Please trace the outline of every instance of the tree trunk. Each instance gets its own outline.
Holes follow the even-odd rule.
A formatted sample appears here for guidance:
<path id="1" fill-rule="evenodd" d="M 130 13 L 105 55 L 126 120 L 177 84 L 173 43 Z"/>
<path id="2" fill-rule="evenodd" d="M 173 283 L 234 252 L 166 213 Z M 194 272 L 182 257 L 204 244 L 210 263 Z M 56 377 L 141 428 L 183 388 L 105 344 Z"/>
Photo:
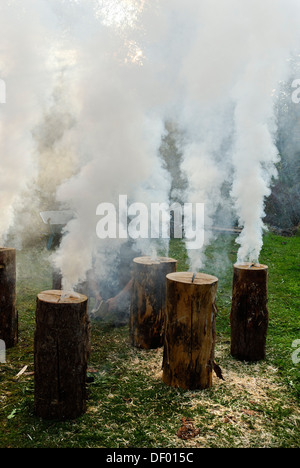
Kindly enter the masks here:
<path id="1" fill-rule="evenodd" d="M 0 339 L 3 340 L 7 349 L 14 347 L 18 341 L 18 315 L 16 307 L 16 249 L 6 249 L 2 248 L 0 251 Z"/>
<path id="2" fill-rule="evenodd" d="M 167 385 L 191 390 L 208 388 L 212 386 L 212 375 L 214 368 L 215 336 L 216 318 L 217 311 L 216 300 L 218 281 L 216 277 L 199 273 L 195 276 L 191 273 L 175 273 L 167 276 L 167 302 L 166 325 L 163 367 L 163 380 Z"/>
<path id="3" fill-rule="evenodd" d="M 39 294 L 37 300 L 36 324 L 34 357 L 35 361 L 35 411 L 38 416 L 45 419 L 55 419 L 60 420 L 77 418 L 86 411 L 86 377 L 88 361 L 90 350 L 90 324 L 87 309 L 87 297 L 80 295 L 63 299 L 61 291 L 48 291 Z"/>
<path id="4" fill-rule="evenodd" d="M 231 315 L 231 355 L 239 360 L 253 362 L 265 359 L 266 355 L 266 343 L 268 324 L 269 321 L 267 304 L 268 300 L 268 267 L 264 265 L 253 265 L 249 263 L 244 265 L 235 265 L 233 277 L 233 293 Z"/>
<path id="5" fill-rule="evenodd" d="M 151 257 L 138 257 L 134 261 L 132 296 L 130 318 L 131 341 L 133 346 L 144 349 L 155 349 L 163 346 L 164 342 L 164 324 L 166 304 L 166 275 L 171 272 L 175 272 L 177 267 L 177 261 L 173 259 L 160 257 L 156 260 L 152 260 Z"/>

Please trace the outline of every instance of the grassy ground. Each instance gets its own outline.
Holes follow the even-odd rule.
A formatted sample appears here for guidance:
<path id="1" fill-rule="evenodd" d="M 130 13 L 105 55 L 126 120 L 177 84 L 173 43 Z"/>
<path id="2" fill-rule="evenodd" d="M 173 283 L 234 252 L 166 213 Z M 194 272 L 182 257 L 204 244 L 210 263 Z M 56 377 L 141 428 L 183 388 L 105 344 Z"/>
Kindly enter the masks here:
<path id="1" fill-rule="evenodd" d="M 186 447 L 190 448 L 207 447 L 299 447 L 299 425 L 300 365 L 292 362 L 292 343 L 300 338 L 299 305 L 300 237 L 286 238 L 267 234 L 260 262 L 270 265 L 269 304 L 270 320 L 267 360 L 258 364 L 248 364 L 235 361 L 230 355 L 230 338 L 229 317 L 231 301 L 232 265 L 236 258 L 237 247 L 230 236 L 221 236 L 212 249 L 207 250 L 208 263 L 206 271 L 217 275 L 220 280 L 218 298 L 219 315 L 217 324 L 218 338 L 216 353 L 218 362 L 223 370 L 225 382 L 215 378 L 213 388 L 209 390 L 188 392 L 167 387 L 161 381 L 162 350 L 143 352 L 130 347 L 128 327 L 116 329 L 108 325 L 92 324 L 92 350 L 90 370 L 95 380 L 89 387 L 88 412 L 74 422 L 44 422 L 33 415 L 34 378 L 33 373 L 33 346 L 35 303 L 37 293 L 51 287 L 51 276 L 46 251 L 37 248 L 18 253 L 19 276 L 18 291 L 18 307 L 20 318 L 20 344 L 8 352 L 7 364 L 0 364 L 0 447 L 44 447 L 167 448 Z M 190 440 L 182 440 L 177 434 L 184 418 L 191 418 L 198 434 Z M 170 255 L 179 259 L 179 269 L 186 269 L 186 252 L 180 242 L 172 242 Z M 16 375 L 27 364 L 27 372 L 17 379 Z M 228 255 L 224 256 L 224 247 Z"/>

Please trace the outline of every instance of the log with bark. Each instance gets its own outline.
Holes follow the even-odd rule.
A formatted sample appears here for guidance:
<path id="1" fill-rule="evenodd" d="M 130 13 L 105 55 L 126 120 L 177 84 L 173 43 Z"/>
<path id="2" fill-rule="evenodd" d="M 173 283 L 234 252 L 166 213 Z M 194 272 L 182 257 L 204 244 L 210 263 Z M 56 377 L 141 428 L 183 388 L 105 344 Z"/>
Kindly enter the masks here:
<path id="1" fill-rule="evenodd" d="M 165 332 L 165 340 L 163 364 L 163 380 L 167 385 L 191 390 L 208 388 L 212 386 L 212 377 L 215 366 L 214 360 L 217 310 L 216 301 L 218 278 L 201 273 L 195 274 L 186 272 L 167 275 L 167 306 Z"/>
<path id="2" fill-rule="evenodd" d="M 265 265 L 255 265 L 247 262 L 246 264 L 234 266 L 231 318 L 231 355 L 239 360 L 253 362 L 265 359 L 266 355 L 266 343 L 268 326 L 269 320 L 267 302 L 268 302 L 268 267 Z"/>
<path id="3" fill-rule="evenodd" d="M 16 307 L 16 249 L 2 248 L 0 250 L 0 339 L 4 341 L 7 349 L 14 347 L 18 341 L 18 315 Z"/>
<path id="4" fill-rule="evenodd" d="M 155 349 L 163 346 L 164 342 L 164 327 L 166 303 L 166 275 L 172 272 L 176 272 L 177 265 L 177 261 L 171 258 L 160 257 L 154 260 L 150 257 L 139 257 L 134 260 L 132 295 L 130 315 L 130 325 L 131 341 L 133 346 L 144 349 Z"/>
<path id="5" fill-rule="evenodd" d="M 35 343 L 34 350 L 35 372 L 35 412 L 40 418 L 61 420 L 77 418 L 86 411 L 86 378 L 88 362 L 90 351 L 90 325 L 87 307 L 88 300 L 86 296 L 76 295 L 69 297 L 64 297 L 62 291 L 47 291 L 38 295 L 37 301 Z"/>

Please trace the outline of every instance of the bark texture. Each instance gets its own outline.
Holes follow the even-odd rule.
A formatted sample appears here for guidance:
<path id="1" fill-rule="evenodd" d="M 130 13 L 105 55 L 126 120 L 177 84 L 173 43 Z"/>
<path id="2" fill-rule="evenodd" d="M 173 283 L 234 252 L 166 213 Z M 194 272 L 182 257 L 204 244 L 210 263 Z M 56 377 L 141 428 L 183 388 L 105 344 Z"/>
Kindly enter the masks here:
<path id="1" fill-rule="evenodd" d="M 16 307 L 16 249 L 5 249 L 1 248 L 0 251 L 0 339 L 4 341 L 7 349 L 14 347 L 18 341 L 18 315 Z"/>
<path id="2" fill-rule="evenodd" d="M 214 368 L 214 362 L 216 327 L 216 317 L 217 311 L 216 300 L 218 281 L 216 277 L 199 273 L 194 278 L 192 273 L 175 273 L 167 276 L 167 305 L 165 339 L 163 366 L 163 380 L 167 385 L 191 390 L 208 388 L 212 386 L 212 376 Z"/>
<path id="3" fill-rule="evenodd" d="M 133 346 L 144 349 L 155 349 L 163 346 L 164 342 L 164 328 L 166 305 L 166 275 L 172 272 L 176 272 L 177 265 L 177 261 L 173 259 L 161 257 L 154 261 L 149 257 L 139 257 L 134 260 L 133 278 L 132 295 L 130 317 L 130 325 L 131 341 Z"/>
<path id="4" fill-rule="evenodd" d="M 55 269 L 54 269 L 52 273 L 52 289 L 55 290 L 62 290 L 62 276 L 60 271 Z"/>
<path id="5" fill-rule="evenodd" d="M 253 266 L 251 263 L 243 265 L 235 265 L 233 277 L 233 293 L 231 315 L 231 355 L 239 360 L 253 362 L 263 360 L 266 356 L 266 343 L 268 326 L 269 320 L 267 302 L 268 302 L 268 267 L 264 265 L 259 265 Z"/>
<path id="6" fill-rule="evenodd" d="M 38 295 L 37 302 L 34 358 L 35 362 L 35 412 L 40 418 L 61 420 L 77 418 L 86 411 L 86 378 L 88 362 L 90 351 L 90 323 L 87 308 L 88 298 L 81 295 L 69 298 L 62 298 L 62 291 L 47 291 Z"/>

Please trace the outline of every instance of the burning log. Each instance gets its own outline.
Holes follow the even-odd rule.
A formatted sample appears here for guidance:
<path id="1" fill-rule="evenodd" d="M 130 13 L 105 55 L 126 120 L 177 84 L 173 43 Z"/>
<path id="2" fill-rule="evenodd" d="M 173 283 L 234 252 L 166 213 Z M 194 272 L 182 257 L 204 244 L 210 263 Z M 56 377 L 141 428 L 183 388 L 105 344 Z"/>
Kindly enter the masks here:
<path id="1" fill-rule="evenodd" d="M 139 348 L 146 349 L 155 349 L 163 346 L 164 342 L 164 324 L 166 304 L 166 275 L 172 272 L 176 272 L 177 265 L 177 261 L 173 259 L 160 257 L 154 260 L 150 257 L 138 257 L 134 261 L 132 296 L 130 316 L 130 328 L 132 345 Z"/>
<path id="2" fill-rule="evenodd" d="M 35 411 L 38 416 L 45 419 L 55 419 L 60 420 L 77 418 L 86 411 L 86 378 L 90 346 L 90 323 L 87 308 L 88 298 L 82 295 L 76 295 L 64 298 L 61 291 L 45 291 L 37 296 L 35 344 L 34 356 L 35 366 Z"/>
<path id="3" fill-rule="evenodd" d="M 216 301 L 218 278 L 206 274 L 180 273 L 176 273 L 167 275 L 167 304 L 165 338 L 163 365 L 163 382 L 170 386 L 193 390 L 210 388 L 212 384 L 212 374 L 215 367 L 214 361 L 216 316 L 217 312 Z"/>
<path id="4" fill-rule="evenodd" d="M 269 318 L 267 305 L 268 299 L 268 266 L 248 263 L 247 264 L 237 265 L 234 266 L 233 282 L 233 293 L 231 315 L 231 355 L 239 360 L 253 362 L 265 359 L 266 353 L 266 341 Z"/>
<path id="5" fill-rule="evenodd" d="M 7 349 L 14 347 L 18 341 L 18 315 L 16 307 L 16 249 L 1 248 L 0 251 L 0 339 L 4 341 Z"/>

